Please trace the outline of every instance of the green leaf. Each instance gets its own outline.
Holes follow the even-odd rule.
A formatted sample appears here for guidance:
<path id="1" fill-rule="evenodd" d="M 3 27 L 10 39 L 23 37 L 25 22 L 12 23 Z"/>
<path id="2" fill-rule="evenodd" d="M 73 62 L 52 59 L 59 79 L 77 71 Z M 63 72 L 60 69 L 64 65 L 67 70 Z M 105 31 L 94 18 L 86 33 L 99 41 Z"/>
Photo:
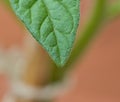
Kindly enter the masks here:
<path id="1" fill-rule="evenodd" d="M 58 66 L 63 66 L 66 62 L 70 55 L 71 50 L 73 46 L 74 41 L 79 21 L 79 1 L 81 0 L 10 0 L 10 2 L 17 16 L 21 19 L 32 34 L 37 41 L 44 47 L 54 61 Z"/>

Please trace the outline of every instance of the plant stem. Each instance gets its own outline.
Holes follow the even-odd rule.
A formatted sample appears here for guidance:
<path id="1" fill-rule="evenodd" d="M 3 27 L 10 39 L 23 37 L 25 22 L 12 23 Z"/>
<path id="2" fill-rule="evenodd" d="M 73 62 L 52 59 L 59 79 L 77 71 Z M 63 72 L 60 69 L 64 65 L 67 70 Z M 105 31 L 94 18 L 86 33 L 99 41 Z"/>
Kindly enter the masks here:
<path id="1" fill-rule="evenodd" d="M 70 69 L 70 67 L 78 58 L 83 57 L 80 55 L 82 55 L 85 50 L 85 49 L 88 45 L 89 43 L 95 35 L 96 30 L 97 31 L 101 24 L 104 17 L 105 12 L 106 8 L 105 9 L 106 5 L 106 0 L 97 0 L 96 3 L 94 10 L 95 10 L 93 13 L 93 15 L 90 20 L 84 31 L 83 31 L 81 35 L 83 36 L 79 38 L 74 48 L 73 49 L 73 50 L 70 57 L 68 61 L 64 67 L 65 68 L 55 68 L 54 75 L 56 76 L 53 76 L 53 80 L 51 81 L 57 81 L 61 79 L 62 77 L 63 79 L 64 74 L 69 67 Z"/>
<path id="2" fill-rule="evenodd" d="M 107 15 L 106 13 L 107 18 L 112 18 L 117 16 L 120 15 L 120 1 L 119 0 L 117 1 L 116 2 L 109 5 L 108 5 L 107 9 L 108 7 L 107 11 Z"/>

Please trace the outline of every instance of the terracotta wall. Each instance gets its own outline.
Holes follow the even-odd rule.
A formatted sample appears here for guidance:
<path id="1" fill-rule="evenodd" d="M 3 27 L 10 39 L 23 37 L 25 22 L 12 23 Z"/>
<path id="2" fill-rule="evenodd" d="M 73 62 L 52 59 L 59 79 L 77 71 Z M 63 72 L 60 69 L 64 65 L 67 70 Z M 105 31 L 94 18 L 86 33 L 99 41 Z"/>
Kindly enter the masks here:
<path id="1" fill-rule="evenodd" d="M 5 47 L 3 48 L 7 48 L 11 46 L 11 45 L 15 46 L 13 45 L 20 45 L 22 41 L 24 34 L 23 28 L 20 24 L 19 22 L 10 10 L 8 6 L 3 3 L 3 1 L 0 1 L 0 46 Z"/>
<path id="2" fill-rule="evenodd" d="M 81 63 L 81 60 L 76 63 L 75 68 L 72 72 L 71 79 L 72 80 L 74 80 L 74 86 L 70 88 L 71 89 L 67 92 L 61 95 L 57 100 L 57 102 L 120 102 L 120 52 L 120 24 L 120 17 L 117 17 L 117 18 L 111 21 L 110 21 L 105 25 L 104 26 L 99 33 L 99 36 L 90 44 L 89 48 L 83 58 Z M 17 25 L 16 23 L 15 16 L 11 14 L 7 8 L 2 4 L 4 3 L 0 3 L 0 46 L 9 47 L 12 45 L 16 44 L 21 46 L 22 45 L 23 35 L 22 35 L 24 31 L 22 27 Z M 86 20 L 86 16 L 91 8 L 92 3 L 91 0 L 81 0 L 81 26 L 83 25 Z M 3 87 L 1 88 L 0 86 L 0 89 L 3 89 Z"/>

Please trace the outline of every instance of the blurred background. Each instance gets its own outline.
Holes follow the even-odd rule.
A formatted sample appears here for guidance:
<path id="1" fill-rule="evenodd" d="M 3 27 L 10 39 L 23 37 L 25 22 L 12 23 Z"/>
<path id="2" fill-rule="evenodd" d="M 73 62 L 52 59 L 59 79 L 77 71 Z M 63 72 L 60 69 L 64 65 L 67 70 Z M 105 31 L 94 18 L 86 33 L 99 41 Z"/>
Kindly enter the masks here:
<path id="1" fill-rule="evenodd" d="M 98 35 L 92 42 L 86 52 L 83 58 L 77 61 L 73 67 L 74 67 L 70 73 L 70 75 L 69 80 L 73 81 L 73 85 L 68 91 L 64 93 L 59 95 L 55 100 L 55 102 L 120 102 L 120 16 L 118 16 L 113 19 L 106 22 L 101 28 L 98 33 Z M 49 57 L 46 53 L 37 43 L 31 36 L 19 21 L 16 17 L 6 1 L 2 0 L 0 2 L 0 98 L 1 102 L 2 100 L 5 95 L 10 89 L 10 81 L 21 79 L 22 80 L 28 84 L 36 86 L 45 85 L 49 79 L 49 72 L 51 69 L 49 65 L 51 62 Z M 92 10 L 93 5 L 95 0 L 81 0 L 81 16 L 80 25 L 78 31 L 80 33 L 84 27 L 88 20 Z M 117 1 L 115 0 L 109 0 L 110 3 Z M 39 72 L 38 70 L 40 66 L 41 70 Z M 37 75 L 35 74 L 38 73 Z"/>

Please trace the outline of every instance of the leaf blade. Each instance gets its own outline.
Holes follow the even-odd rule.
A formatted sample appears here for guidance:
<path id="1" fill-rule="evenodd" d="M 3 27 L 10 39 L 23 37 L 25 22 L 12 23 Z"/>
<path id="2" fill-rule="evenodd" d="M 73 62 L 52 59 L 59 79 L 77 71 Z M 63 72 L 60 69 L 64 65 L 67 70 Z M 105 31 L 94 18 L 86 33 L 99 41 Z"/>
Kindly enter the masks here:
<path id="1" fill-rule="evenodd" d="M 26 26 L 32 34 L 37 41 L 45 48 L 54 61 L 58 66 L 63 66 L 66 62 L 70 54 L 73 44 L 75 38 L 75 34 L 78 26 L 79 18 L 79 0 L 25 0 L 10 0 L 10 1 L 15 12 L 18 17 L 24 22 Z"/>

